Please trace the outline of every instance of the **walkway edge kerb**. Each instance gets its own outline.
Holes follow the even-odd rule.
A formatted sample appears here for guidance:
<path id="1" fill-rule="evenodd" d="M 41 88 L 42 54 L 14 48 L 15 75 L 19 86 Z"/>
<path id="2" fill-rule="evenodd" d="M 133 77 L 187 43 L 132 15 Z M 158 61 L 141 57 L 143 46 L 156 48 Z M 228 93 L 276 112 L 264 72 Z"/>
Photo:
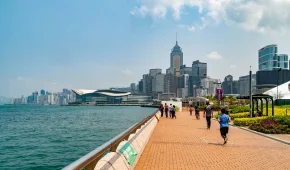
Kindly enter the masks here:
<path id="1" fill-rule="evenodd" d="M 290 145 L 290 142 L 274 137 L 263 133 L 259 132 L 243 127 L 237 126 L 232 124 L 228 124 L 231 126 L 247 131 L 261 136 L 274 140 L 280 142 L 284 144 Z M 217 119 L 213 119 L 216 120 L 217 122 Z"/>

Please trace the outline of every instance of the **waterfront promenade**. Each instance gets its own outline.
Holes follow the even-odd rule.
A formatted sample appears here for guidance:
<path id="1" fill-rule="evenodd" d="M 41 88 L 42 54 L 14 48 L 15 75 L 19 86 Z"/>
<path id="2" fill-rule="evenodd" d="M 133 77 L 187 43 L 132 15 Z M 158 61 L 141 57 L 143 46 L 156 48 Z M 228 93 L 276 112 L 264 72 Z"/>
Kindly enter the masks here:
<path id="1" fill-rule="evenodd" d="M 177 119 L 161 118 L 156 127 L 135 168 L 137 170 L 160 169 L 168 170 L 173 169 L 186 169 L 191 170 L 196 169 L 200 170 L 205 169 L 267 169 L 285 170 L 290 168 L 290 146 L 240 129 L 235 127 L 230 127 L 229 134 L 229 140 L 227 144 L 223 146 L 223 142 L 219 132 L 219 125 L 217 121 L 212 120 L 212 126 L 211 130 L 206 130 L 206 122 L 202 115 L 200 120 L 196 120 L 194 116 L 190 116 L 187 111 L 177 113 Z"/>

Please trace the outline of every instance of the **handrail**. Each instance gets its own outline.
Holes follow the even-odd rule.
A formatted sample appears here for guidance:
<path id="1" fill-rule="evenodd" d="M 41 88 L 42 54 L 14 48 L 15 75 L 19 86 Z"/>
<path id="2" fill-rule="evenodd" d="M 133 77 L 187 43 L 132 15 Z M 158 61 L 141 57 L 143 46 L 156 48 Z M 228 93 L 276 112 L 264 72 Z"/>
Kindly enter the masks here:
<path id="1" fill-rule="evenodd" d="M 123 132 L 116 136 L 112 139 L 105 143 L 89 153 L 82 157 L 77 160 L 64 168 L 62 169 L 65 170 L 80 170 L 84 168 L 87 170 L 88 169 L 93 169 L 97 162 L 108 150 L 115 151 L 119 143 L 125 139 L 128 139 L 129 135 L 133 133 L 144 124 L 154 116 L 158 111 L 157 109 L 154 113 L 148 116 L 138 123 L 136 123 Z"/>

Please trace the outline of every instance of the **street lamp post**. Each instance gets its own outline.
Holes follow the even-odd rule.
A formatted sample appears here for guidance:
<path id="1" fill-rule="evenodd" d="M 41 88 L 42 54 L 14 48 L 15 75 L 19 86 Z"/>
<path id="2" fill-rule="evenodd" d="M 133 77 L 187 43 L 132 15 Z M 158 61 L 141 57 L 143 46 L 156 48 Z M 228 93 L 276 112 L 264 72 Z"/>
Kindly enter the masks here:
<path id="1" fill-rule="evenodd" d="M 215 84 L 219 84 L 221 89 L 222 89 L 222 81 L 221 83 L 220 78 L 217 83 L 212 83 Z M 219 100 L 220 106 L 221 104 L 221 100 Z M 217 89 L 217 88 L 216 87 L 216 89 Z"/>
<path id="2" fill-rule="evenodd" d="M 278 89 L 279 81 L 279 73 L 281 70 L 281 69 L 280 67 L 277 71 L 278 76 L 277 77 L 277 98 L 275 99 L 279 99 L 279 93 Z"/>

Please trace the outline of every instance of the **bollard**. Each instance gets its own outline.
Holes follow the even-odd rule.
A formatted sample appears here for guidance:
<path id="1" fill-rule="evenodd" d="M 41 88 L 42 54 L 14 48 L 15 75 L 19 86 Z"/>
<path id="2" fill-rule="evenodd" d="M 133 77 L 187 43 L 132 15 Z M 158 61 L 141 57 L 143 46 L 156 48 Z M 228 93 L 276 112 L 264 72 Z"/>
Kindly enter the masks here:
<path id="1" fill-rule="evenodd" d="M 156 118 L 158 122 L 159 120 L 156 114 L 155 113 L 155 118 Z"/>

